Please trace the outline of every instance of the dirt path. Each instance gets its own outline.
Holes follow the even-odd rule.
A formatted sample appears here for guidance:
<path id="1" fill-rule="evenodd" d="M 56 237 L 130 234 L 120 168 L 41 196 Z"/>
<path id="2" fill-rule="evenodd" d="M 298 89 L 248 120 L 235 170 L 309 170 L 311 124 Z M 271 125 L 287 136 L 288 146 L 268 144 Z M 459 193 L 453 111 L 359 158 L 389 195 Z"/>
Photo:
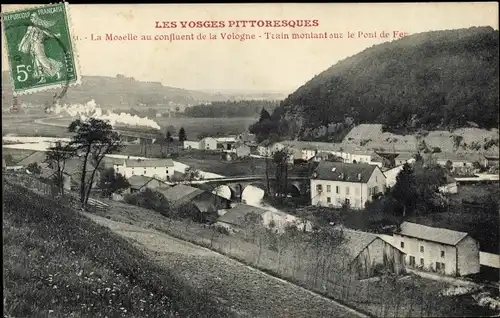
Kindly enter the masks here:
<path id="1" fill-rule="evenodd" d="M 217 299 L 243 317 L 365 317 L 364 315 L 342 305 L 302 288 L 254 269 L 210 250 L 182 240 L 177 239 L 157 231 L 107 219 L 96 215 L 85 213 L 85 215 L 101 225 L 108 227 L 114 232 L 133 241 L 135 245 L 142 248 L 155 260 L 178 275 L 187 279 L 194 286 L 207 290 Z"/>

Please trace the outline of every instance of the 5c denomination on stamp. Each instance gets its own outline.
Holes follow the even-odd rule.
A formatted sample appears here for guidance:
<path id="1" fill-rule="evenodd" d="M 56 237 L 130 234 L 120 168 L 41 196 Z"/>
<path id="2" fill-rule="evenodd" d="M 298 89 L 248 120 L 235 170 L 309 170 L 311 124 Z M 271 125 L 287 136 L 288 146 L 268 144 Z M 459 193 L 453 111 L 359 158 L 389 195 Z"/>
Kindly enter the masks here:
<path id="1" fill-rule="evenodd" d="M 61 87 L 66 87 L 80 83 L 80 79 L 78 60 L 72 37 L 69 13 L 66 2 L 39 7 L 3 13 L 2 18 L 3 31 L 5 36 L 12 83 L 15 95 L 19 95 Z"/>

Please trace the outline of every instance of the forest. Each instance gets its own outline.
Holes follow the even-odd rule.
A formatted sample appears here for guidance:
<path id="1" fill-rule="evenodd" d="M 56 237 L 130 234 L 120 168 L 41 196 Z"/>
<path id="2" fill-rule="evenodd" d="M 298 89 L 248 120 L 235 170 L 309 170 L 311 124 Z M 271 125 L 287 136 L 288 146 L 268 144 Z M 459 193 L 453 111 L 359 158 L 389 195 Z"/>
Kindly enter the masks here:
<path id="1" fill-rule="evenodd" d="M 279 104 L 279 101 L 257 100 L 240 100 L 236 101 L 223 101 L 213 102 L 208 105 L 199 105 L 187 108 L 184 114 L 189 117 L 208 118 L 223 118 L 246 117 L 257 117 L 263 108 L 269 111 L 273 111 Z"/>
<path id="2" fill-rule="evenodd" d="M 403 128 L 426 129 L 452 129 L 462 127 L 472 127 L 489 128 L 498 127 L 499 63 L 499 32 L 489 27 L 474 27 L 466 29 L 427 32 L 408 36 L 399 40 L 373 46 L 351 57 L 346 58 L 314 77 L 285 99 L 271 116 L 273 125 L 279 125 L 270 132 L 291 137 L 302 134 L 302 130 L 337 123 L 344 123 L 346 118 L 353 118 L 355 124 L 372 123 L 383 123 L 386 130 L 399 130 Z M 262 125 L 256 124 L 254 130 L 258 132 L 263 125 L 263 136 L 269 133 L 265 131 L 271 124 Z"/>

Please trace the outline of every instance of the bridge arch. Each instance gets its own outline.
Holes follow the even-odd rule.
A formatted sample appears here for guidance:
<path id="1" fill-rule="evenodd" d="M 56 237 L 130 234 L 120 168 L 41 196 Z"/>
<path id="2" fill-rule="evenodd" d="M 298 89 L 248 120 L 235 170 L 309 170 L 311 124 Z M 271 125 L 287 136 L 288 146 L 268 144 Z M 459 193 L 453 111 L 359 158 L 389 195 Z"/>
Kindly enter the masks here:
<path id="1" fill-rule="evenodd" d="M 294 182 L 287 185 L 287 196 L 288 194 L 291 195 L 293 197 L 300 197 L 301 195 L 300 183 Z"/>
<path id="2" fill-rule="evenodd" d="M 212 192 L 212 193 L 220 196 L 229 200 L 232 200 L 234 197 L 234 192 L 228 185 L 222 184 L 220 185 L 218 185 Z"/>
<path id="3" fill-rule="evenodd" d="M 256 203 L 260 202 L 264 197 L 266 194 L 266 186 L 261 182 L 251 182 L 246 185 L 243 190 L 241 194 L 241 200 L 245 202 L 250 203 L 248 202 Z"/>

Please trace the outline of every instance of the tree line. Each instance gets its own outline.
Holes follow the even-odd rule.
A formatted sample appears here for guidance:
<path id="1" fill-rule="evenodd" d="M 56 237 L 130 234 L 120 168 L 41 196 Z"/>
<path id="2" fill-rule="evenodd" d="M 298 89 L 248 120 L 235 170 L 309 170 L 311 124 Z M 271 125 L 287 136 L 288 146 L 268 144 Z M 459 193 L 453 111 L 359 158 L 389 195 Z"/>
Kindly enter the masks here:
<path id="1" fill-rule="evenodd" d="M 272 112 L 277 107 L 279 103 L 278 101 L 256 100 L 239 100 L 237 101 L 219 101 L 206 105 L 199 105 L 190 107 L 185 110 L 185 115 L 189 117 L 214 118 L 252 117 L 257 117 L 262 107 Z"/>

